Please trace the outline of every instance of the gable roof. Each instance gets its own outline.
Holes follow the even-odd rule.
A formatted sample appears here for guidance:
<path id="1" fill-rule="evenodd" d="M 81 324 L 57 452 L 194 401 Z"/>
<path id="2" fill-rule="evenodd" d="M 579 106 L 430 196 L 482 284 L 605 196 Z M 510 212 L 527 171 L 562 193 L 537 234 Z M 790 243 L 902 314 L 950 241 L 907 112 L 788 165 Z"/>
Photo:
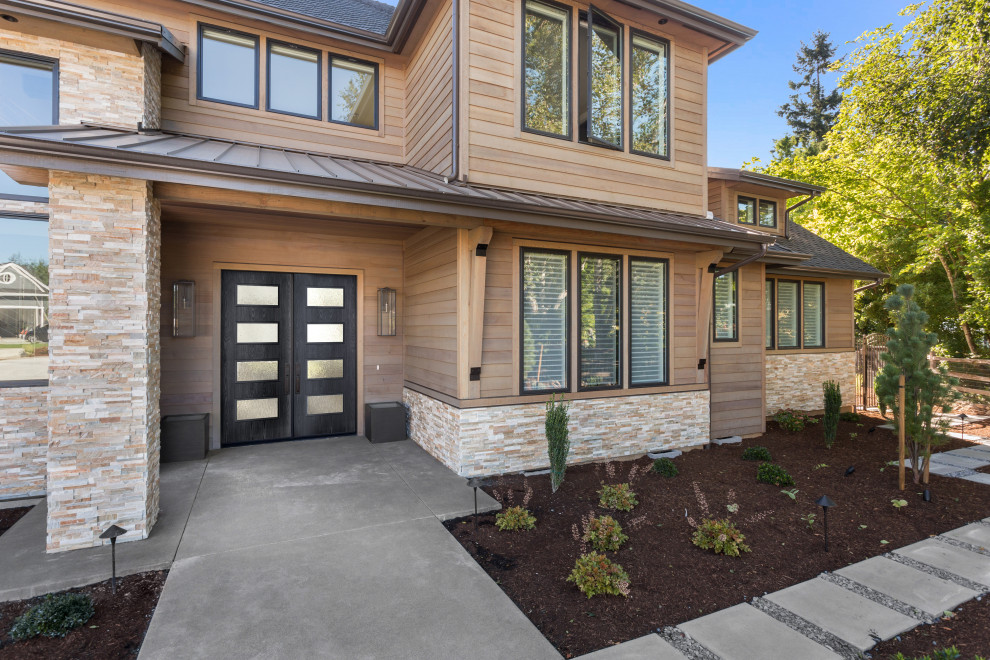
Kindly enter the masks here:
<path id="1" fill-rule="evenodd" d="M 373 0 L 257 0 L 261 4 L 310 17 L 344 25 L 384 36 L 387 32 L 396 8 L 387 4 Z"/>
<path id="2" fill-rule="evenodd" d="M 886 274 L 860 259 L 850 254 L 790 219 L 787 226 L 787 237 L 778 237 L 776 243 L 769 247 L 769 255 L 776 253 L 790 256 L 794 254 L 810 255 L 810 258 L 787 267 L 796 270 L 808 270 L 859 276 L 863 279 L 874 279 L 886 276 Z"/>
<path id="3" fill-rule="evenodd" d="M 20 286 L 14 287 L 13 285 L 17 278 L 23 279 L 30 283 L 37 293 L 43 295 L 47 295 L 49 291 L 49 287 L 43 283 L 23 267 L 14 262 L 0 263 L 0 297 L 4 294 L 13 292 L 24 294 L 28 292 L 22 291 Z M 2 276 L 6 273 L 10 273 L 15 277 L 10 283 L 4 281 L 9 278 Z"/>

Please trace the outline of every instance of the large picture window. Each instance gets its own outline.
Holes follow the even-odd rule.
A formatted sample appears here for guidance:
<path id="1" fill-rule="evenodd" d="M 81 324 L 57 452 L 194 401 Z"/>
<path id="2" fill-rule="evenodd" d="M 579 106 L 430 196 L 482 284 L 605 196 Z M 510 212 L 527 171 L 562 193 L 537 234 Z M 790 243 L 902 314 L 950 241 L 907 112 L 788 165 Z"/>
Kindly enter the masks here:
<path id="1" fill-rule="evenodd" d="M 258 79 L 259 37 L 223 28 L 201 25 L 199 39 L 198 98 L 252 108 L 258 108 Z"/>
<path id="2" fill-rule="evenodd" d="M 271 111 L 321 120 L 321 52 L 280 42 L 268 40 L 267 90 L 267 109 Z"/>
<path id="3" fill-rule="evenodd" d="M 521 337 L 522 371 L 522 392 L 539 392 L 566 391 L 568 387 L 569 349 L 569 302 L 568 298 L 570 253 L 549 250 L 523 249 L 521 253 L 522 265 L 521 271 L 522 283 L 521 309 L 522 327 Z"/>
<path id="4" fill-rule="evenodd" d="M 0 360 L 0 386 L 43 384 L 48 378 L 48 223 L 45 217 L 0 216 L 0 234 L 4 237 L 0 262 L 0 344 L 4 345 L 5 359 Z"/>
<path id="5" fill-rule="evenodd" d="M 32 126 L 58 124 L 58 70 L 57 61 L 23 54 L 0 51 L 0 121 L 0 126 Z M 47 187 L 25 185 L 16 182 L 0 170 L 0 198 L 14 199 L 28 201 L 48 201 Z"/>
<path id="6" fill-rule="evenodd" d="M 330 76 L 330 120 L 334 122 L 374 129 L 378 126 L 377 96 L 378 78 L 378 64 L 331 55 Z"/>
<path id="7" fill-rule="evenodd" d="M 799 282 L 783 280 L 778 280 L 776 284 L 777 292 L 777 347 L 782 349 L 793 348 L 798 348 L 800 344 L 800 295 Z"/>
<path id="8" fill-rule="evenodd" d="M 714 341 L 734 341 L 738 339 L 738 270 L 714 278 Z"/>
<path id="9" fill-rule="evenodd" d="M 579 136 L 582 140 L 617 149 L 623 149 L 622 51 L 622 26 L 594 8 L 586 13 L 582 12 L 579 34 L 579 75 L 582 83 L 579 89 L 579 101 L 581 116 Z"/>
<path id="10" fill-rule="evenodd" d="M 621 346 L 620 337 L 622 261 L 621 257 L 608 255 L 589 255 L 581 254 L 579 259 L 580 315 L 579 340 L 579 385 L 581 389 L 612 388 L 621 386 L 620 369 Z"/>
<path id="11" fill-rule="evenodd" d="M 629 380 L 631 386 L 661 385 L 667 383 L 667 313 L 668 265 L 666 260 L 632 257 L 629 263 Z"/>
<path id="12" fill-rule="evenodd" d="M 825 330 L 824 319 L 824 284 L 819 282 L 803 282 L 803 346 L 807 348 L 814 347 L 823 347 Z"/>
<path id="13" fill-rule="evenodd" d="M 570 104 L 570 13 L 568 9 L 545 3 L 530 0 L 525 3 L 523 50 L 524 73 L 523 110 L 523 125 L 526 130 L 562 137 L 569 137 L 571 133 Z"/>
<path id="14" fill-rule="evenodd" d="M 668 60 L 669 46 L 667 42 L 648 38 L 639 34 L 633 34 L 631 46 L 631 128 L 632 150 L 638 153 L 668 158 L 668 69 Z"/>

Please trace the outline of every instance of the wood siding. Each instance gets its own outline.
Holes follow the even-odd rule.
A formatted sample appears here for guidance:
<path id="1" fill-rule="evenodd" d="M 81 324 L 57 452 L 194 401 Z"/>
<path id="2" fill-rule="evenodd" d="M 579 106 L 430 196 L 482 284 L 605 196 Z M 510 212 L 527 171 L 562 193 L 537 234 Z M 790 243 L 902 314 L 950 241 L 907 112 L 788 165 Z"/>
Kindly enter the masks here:
<path id="1" fill-rule="evenodd" d="M 738 223 L 738 199 L 740 195 L 760 200 L 776 202 L 777 226 L 773 228 L 760 226 L 757 221 L 755 225 L 744 225 L 749 228 L 781 236 L 785 234 L 785 216 L 789 198 L 786 192 L 773 188 L 743 183 L 714 179 L 709 180 L 708 209 L 713 212 L 716 217 L 731 223 Z"/>
<path id="2" fill-rule="evenodd" d="M 406 122 L 405 126 L 406 142 L 406 161 L 409 165 L 443 174 L 449 174 L 452 166 L 453 82 L 451 4 L 449 0 L 441 4 L 418 48 L 413 54 L 406 70 Z"/>
<path id="3" fill-rule="evenodd" d="M 458 393 L 457 369 L 458 363 L 458 344 L 457 229 L 427 228 L 406 240 L 404 251 L 404 293 L 399 309 L 404 325 L 405 380 L 441 393 L 456 397 Z"/>
<path id="4" fill-rule="evenodd" d="M 672 125 L 671 130 L 672 157 L 670 161 L 614 151 L 572 141 L 536 135 L 521 131 L 521 1 L 472 0 L 468 19 L 466 72 L 468 91 L 467 117 L 468 125 L 468 178 L 473 182 L 700 214 L 706 210 L 707 194 L 705 106 L 707 51 L 702 37 L 671 24 L 668 32 L 658 33 L 656 21 L 641 22 L 647 15 L 610 0 L 595 5 L 626 25 L 625 45 L 628 50 L 629 27 L 648 31 L 671 40 Z M 577 50 L 572 48 L 572 81 L 577 79 Z M 572 47 L 577 41 L 577 15 L 572 22 Z M 572 85 L 572 98 L 576 106 L 577 84 Z M 571 115 L 576 136 L 576 111 Z"/>
<path id="5" fill-rule="evenodd" d="M 764 294 L 764 268 L 762 264 L 752 264 L 739 269 L 739 340 L 732 342 L 711 342 L 711 394 L 712 438 L 762 433 L 765 429 L 764 394 L 765 377 L 764 358 L 765 331 Z"/>
<path id="6" fill-rule="evenodd" d="M 414 230 L 392 227 L 385 233 L 378 227 L 353 223 L 306 220 L 280 217 L 274 223 L 271 214 L 230 213 L 197 209 L 164 208 L 163 212 L 162 265 L 162 326 L 161 347 L 162 383 L 161 406 L 163 415 L 214 411 L 219 395 L 220 357 L 216 350 L 219 328 L 217 302 L 220 264 L 242 264 L 244 270 L 309 270 L 343 269 L 363 275 L 363 315 L 362 319 L 363 371 L 359 373 L 359 402 L 394 401 L 402 399 L 403 324 L 400 316 L 396 337 L 377 337 L 377 288 L 392 287 L 402 296 L 402 240 Z M 196 281 L 197 334 L 193 338 L 173 338 L 168 330 L 172 322 L 172 283 L 177 280 Z"/>

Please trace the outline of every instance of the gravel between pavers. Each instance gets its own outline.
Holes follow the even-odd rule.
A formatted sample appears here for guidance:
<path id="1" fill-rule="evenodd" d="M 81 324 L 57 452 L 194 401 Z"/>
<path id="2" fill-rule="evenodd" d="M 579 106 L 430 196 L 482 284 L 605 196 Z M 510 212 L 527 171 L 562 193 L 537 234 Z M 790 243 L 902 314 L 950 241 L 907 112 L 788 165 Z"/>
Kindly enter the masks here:
<path id="1" fill-rule="evenodd" d="M 691 660 L 722 660 L 720 656 L 712 652 L 678 628 L 671 626 L 667 626 L 659 633 L 662 638 Z"/>
<path id="2" fill-rule="evenodd" d="M 907 556 L 893 552 L 883 555 L 887 558 L 925 573 L 974 591 L 982 595 L 988 592 L 987 587 L 981 584 L 943 569 L 935 567 Z"/>
<path id="3" fill-rule="evenodd" d="M 777 604 L 764 598 L 757 597 L 752 600 L 751 605 L 809 639 L 849 660 L 856 660 L 862 656 L 859 649 L 815 624 Z"/>
<path id="4" fill-rule="evenodd" d="M 939 535 L 935 539 L 948 545 L 952 545 L 968 551 L 990 557 L 990 549 L 989 549 L 950 537 Z"/>
<path id="5" fill-rule="evenodd" d="M 821 574 L 821 578 L 895 611 L 925 623 L 933 623 L 938 620 L 937 617 L 930 617 L 921 610 L 881 592 L 838 574 L 829 572 Z"/>

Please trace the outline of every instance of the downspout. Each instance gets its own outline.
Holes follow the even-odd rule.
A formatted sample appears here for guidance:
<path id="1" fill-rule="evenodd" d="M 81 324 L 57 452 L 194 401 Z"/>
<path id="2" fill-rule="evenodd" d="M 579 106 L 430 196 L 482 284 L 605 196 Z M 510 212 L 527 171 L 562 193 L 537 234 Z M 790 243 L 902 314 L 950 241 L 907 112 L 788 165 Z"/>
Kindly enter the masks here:
<path id="1" fill-rule="evenodd" d="M 764 243 L 759 252 L 736 263 L 719 270 L 714 270 L 714 276 L 717 277 L 733 272 L 749 264 L 765 257 L 769 248 L 774 243 Z"/>
<path id="2" fill-rule="evenodd" d="M 880 277 L 870 284 L 855 288 L 853 292 L 854 294 L 858 293 L 874 288 L 878 286 L 888 278 L 884 277 Z"/>
<path id="3" fill-rule="evenodd" d="M 806 203 L 814 199 L 817 195 L 817 191 L 812 191 L 809 196 L 789 207 L 785 211 L 785 232 L 784 237 L 789 239 L 789 228 L 791 212 L 802 206 Z"/>
<path id="4" fill-rule="evenodd" d="M 459 53 L 460 47 L 459 21 L 460 9 L 460 0 L 452 0 L 452 45 L 453 49 L 452 64 L 452 151 L 451 174 L 445 178 L 445 182 L 455 181 L 459 180 L 459 143 L 460 121 L 459 95 L 460 61 Z"/>

